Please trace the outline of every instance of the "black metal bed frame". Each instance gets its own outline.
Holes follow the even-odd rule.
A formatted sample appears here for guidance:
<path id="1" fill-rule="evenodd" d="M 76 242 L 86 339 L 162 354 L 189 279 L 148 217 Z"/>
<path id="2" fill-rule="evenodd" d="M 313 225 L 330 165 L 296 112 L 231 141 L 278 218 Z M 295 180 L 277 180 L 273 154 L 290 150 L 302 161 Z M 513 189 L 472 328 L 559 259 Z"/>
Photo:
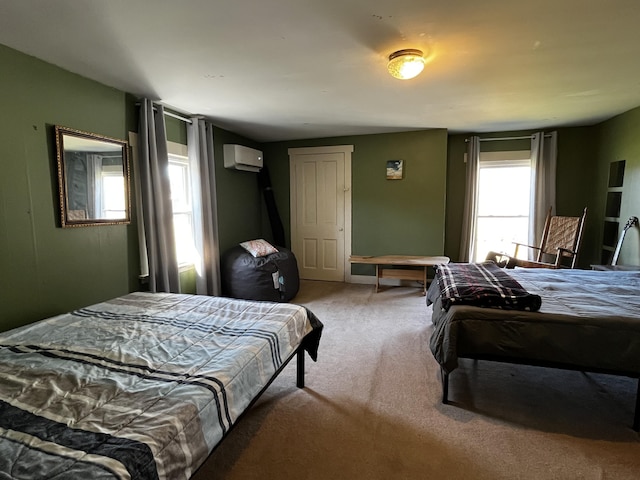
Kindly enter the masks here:
<path id="1" fill-rule="evenodd" d="M 640 430 L 640 374 L 636 372 L 629 372 L 578 366 L 562 363 L 523 359 L 514 357 L 506 357 L 478 354 L 480 355 L 459 355 L 459 358 L 466 358 L 476 360 L 485 360 L 498 362 L 561 369 L 566 370 L 579 371 L 585 373 L 596 373 L 629 377 L 637 380 L 637 388 L 633 422 L 632 429 L 638 433 Z M 452 372 L 446 372 L 442 367 L 440 368 L 443 390 L 442 403 L 449 404 L 449 376 Z"/>
<path id="2" fill-rule="evenodd" d="M 305 359 L 304 338 L 301 343 L 291 355 L 284 361 L 265 385 L 252 400 L 243 411 L 230 426 L 219 442 L 217 443 L 209 454 L 207 458 L 213 454 L 228 435 L 257 401 L 279 375 L 286 366 L 290 363 L 294 356 L 296 357 L 296 386 L 299 388 L 304 388 L 305 384 Z"/>

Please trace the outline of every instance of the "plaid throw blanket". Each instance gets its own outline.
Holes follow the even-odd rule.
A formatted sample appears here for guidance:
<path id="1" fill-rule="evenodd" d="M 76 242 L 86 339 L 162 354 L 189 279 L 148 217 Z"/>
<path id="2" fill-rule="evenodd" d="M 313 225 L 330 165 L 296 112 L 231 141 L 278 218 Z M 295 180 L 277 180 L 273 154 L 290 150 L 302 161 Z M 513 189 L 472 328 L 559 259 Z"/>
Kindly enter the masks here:
<path id="1" fill-rule="evenodd" d="M 468 264 L 463 263 L 442 265 L 438 265 L 436 275 L 442 300 L 442 306 L 447 311 L 451 305 L 463 304 L 484 307 L 490 307 L 508 309 L 538 311 L 541 305 L 541 296 L 528 293 L 518 282 L 493 262 L 489 261 L 484 263 Z"/>

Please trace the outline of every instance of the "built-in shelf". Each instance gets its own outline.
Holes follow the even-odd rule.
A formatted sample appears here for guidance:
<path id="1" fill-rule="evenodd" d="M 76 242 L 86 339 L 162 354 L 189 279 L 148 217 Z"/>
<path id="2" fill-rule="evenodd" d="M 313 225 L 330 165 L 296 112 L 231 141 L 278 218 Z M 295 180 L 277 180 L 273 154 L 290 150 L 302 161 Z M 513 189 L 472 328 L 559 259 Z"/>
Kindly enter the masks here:
<path id="1" fill-rule="evenodd" d="M 605 221 L 604 224 L 603 243 L 603 247 L 610 247 L 614 248 L 617 242 L 619 226 L 619 222 Z"/>
<path id="2" fill-rule="evenodd" d="M 611 263 L 612 257 L 614 253 L 613 249 L 605 248 L 603 247 L 601 254 L 601 265 L 608 265 Z"/>
<path id="3" fill-rule="evenodd" d="M 611 263 L 618 237 L 620 224 L 619 219 L 621 208 L 626 160 L 612 161 L 610 166 L 606 201 L 601 254 L 601 263 L 607 265 Z"/>
<path id="4" fill-rule="evenodd" d="M 622 191 L 608 191 L 607 196 L 605 215 L 607 217 L 620 217 L 620 212 L 622 197 Z"/>
<path id="5" fill-rule="evenodd" d="M 624 180 L 624 174 L 626 162 L 624 159 L 623 160 L 611 162 L 610 166 L 608 186 L 609 188 L 616 187 L 622 187 Z"/>

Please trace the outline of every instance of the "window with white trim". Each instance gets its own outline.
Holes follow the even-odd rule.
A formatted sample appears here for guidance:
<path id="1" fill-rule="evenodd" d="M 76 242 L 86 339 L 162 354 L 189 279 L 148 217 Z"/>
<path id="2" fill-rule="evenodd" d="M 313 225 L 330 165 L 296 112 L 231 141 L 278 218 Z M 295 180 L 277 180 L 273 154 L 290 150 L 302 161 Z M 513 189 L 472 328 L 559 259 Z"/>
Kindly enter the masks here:
<path id="1" fill-rule="evenodd" d="M 195 255 L 197 255 L 194 238 L 194 214 L 191 163 L 187 155 L 186 146 L 168 142 L 169 158 L 169 174 L 174 225 L 174 231 L 177 259 L 179 267 L 185 267 L 194 264 Z"/>
<path id="2" fill-rule="evenodd" d="M 476 262 L 485 260 L 488 252 L 493 251 L 513 254 L 515 249 L 513 242 L 528 244 L 529 232 L 531 164 L 530 151 L 517 151 L 515 152 L 481 152 L 478 177 L 477 196 L 476 235 L 474 258 Z M 526 258 L 527 249 L 520 249 L 518 256 Z"/>
<path id="3" fill-rule="evenodd" d="M 96 194 L 96 211 L 100 211 L 100 218 L 113 219 L 121 219 L 126 217 L 126 202 L 125 180 L 121 166 L 103 166 L 100 171 L 100 181 L 95 183 L 102 192 Z"/>

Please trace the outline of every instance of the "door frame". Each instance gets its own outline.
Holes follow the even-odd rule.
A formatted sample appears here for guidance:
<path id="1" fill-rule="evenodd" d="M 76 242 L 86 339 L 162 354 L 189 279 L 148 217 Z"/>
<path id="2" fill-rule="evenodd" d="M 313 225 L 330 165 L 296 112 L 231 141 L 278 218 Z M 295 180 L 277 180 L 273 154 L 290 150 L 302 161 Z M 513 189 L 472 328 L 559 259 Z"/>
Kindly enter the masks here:
<path id="1" fill-rule="evenodd" d="M 344 251 L 344 281 L 351 284 L 351 265 L 348 258 L 351 256 L 352 238 L 352 159 L 353 145 L 336 145 L 334 146 L 308 147 L 290 148 L 288 150 L 289 159 L 290 193 L 290 223 L 291 241 L 293 245 L 293 234 L 297 226 L 296 186 L 295 181 L 293 156 L 298 155 L 311 155 L 341 153 L 344 155 Z"/>

